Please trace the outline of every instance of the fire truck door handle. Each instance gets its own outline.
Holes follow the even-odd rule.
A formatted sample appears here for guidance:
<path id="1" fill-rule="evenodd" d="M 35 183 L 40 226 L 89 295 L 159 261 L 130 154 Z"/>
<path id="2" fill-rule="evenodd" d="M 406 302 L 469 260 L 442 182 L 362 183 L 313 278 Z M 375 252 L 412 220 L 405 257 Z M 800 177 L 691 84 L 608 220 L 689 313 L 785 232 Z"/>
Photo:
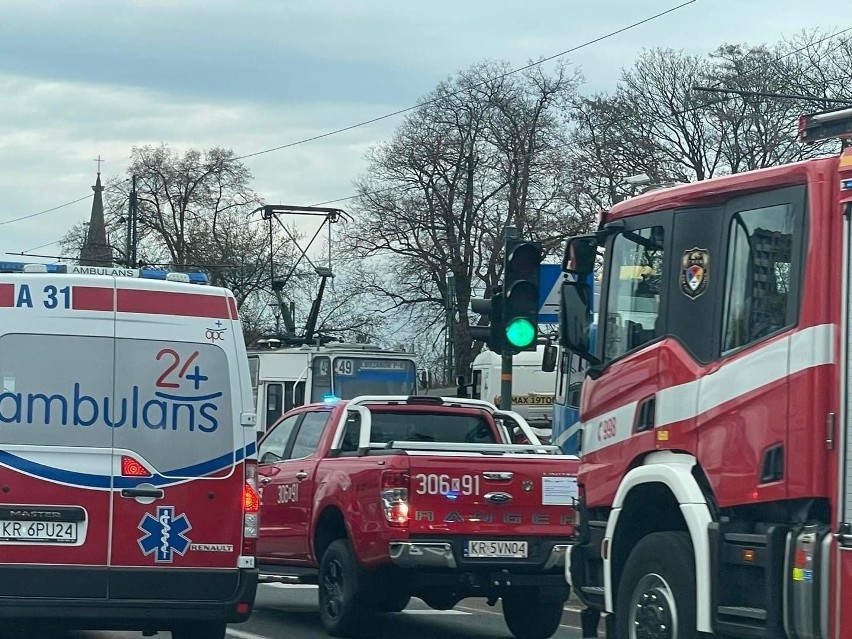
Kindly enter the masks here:
<path id="1" fill-rule="evenodd" d="M 638 411 L 638 420 L 636 428 L 636 432 L 642 432 L 653 429 L 655 425 L 655 397 L 651 396 L 640 403 Z"/>
<path id="2" fill-rule="evenodd" d="M 144 497 L 148 498 L 161 499 L 164 497 L 164 492 L 162 489 L 152 488 L 130 488 L 126 489 L 121 489 L 121 497 L 131 498 Z"/>
<path id="3" fill-rule="evenodd" d="M 304 471 L 298 471 L 295 476 L 298 481 L 302 481 L 308 478 L 308 473 Z"/>
<path id="4" fill-rule="evenodd" d="M 836 417 L 834 412 L 828 412 L 826 419 L 826 448 L 833 451 L 835 443 L 835 421 Z"/>
<path id="5" fill-rule="evenodd" d="M 273 478 L 269 477 L 262 477 L 260 481 L 261 481 L 262 484 L 267 484 L 271 482 Z"/>

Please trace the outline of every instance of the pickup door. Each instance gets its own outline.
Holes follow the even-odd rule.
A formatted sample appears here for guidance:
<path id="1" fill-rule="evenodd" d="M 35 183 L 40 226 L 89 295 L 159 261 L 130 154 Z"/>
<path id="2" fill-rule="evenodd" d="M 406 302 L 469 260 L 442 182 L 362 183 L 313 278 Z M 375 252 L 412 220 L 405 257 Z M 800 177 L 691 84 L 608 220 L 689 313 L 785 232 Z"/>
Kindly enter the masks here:
<path id="1" fill-rule="evenodd" d="M 308 558 L 315 471 L 320 458 L 319 443 L 331 414 L 330 409 L 322 410 L 304 409 L 286 416 L 273 427 L 262 441 L 259 448 L 259 471 L 262 509 L 261 516 L 261 533 L 258 543 L 258 556 L 268 563 L 308 564 Z"/>

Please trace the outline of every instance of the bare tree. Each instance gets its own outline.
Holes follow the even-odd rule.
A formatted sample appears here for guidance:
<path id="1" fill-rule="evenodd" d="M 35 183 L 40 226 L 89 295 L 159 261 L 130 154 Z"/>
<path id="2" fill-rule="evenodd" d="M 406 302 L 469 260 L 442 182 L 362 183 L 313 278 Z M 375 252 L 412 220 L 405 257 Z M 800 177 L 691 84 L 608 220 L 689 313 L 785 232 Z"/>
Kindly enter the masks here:
<path id="1" fill-rule="evenodd" d="M 706 78 L 709 69 L 708 62 L 698 57 L 671 50 L 656 49 L 643 52 L 630 70 L 624 71 L 616 95 L 624 106 L 625 139 L 636 143 L 639 151 L 648 146 L 666 161 L 669 177 L 679 181 L 702 180 L 713 176 L 719 167 L 722 156 L 720 135 L 709 125 L 701 107 L 708 99 L 693 93 L 692 88 Z"/>
<path id="2" fill-rule="evenodd" d="M 562 66 L 550 78 L 539 72 L 510 76 L 505 64 L 481 63 L 441 84 L 421 101 L 421 107 L 406 118 L 390 142 L 375 147 L 368 155 L 369 170 L 357 183 L 359 193 L 357 222 L 349 232 L 351 253 L 363 259 L 381 257 L 382 276 L 374 278 L 369 289 L 383 300 L 384 310 L 395 310 L 425 331 L 441 324 L 451 293 L 446 280 L 451 273 L 454 281 L 454 304 L 458 311 L 455 338 L 457 360 L 456 373 L 465 373 L 475 354 L 470 337 L 469 302 L 474 293 L 480 293 L 498 282 L 503 229 L 506 224 L 520 224 L 527 235 L 548 241 L 550 246 L 570 232 L 553 197 L 559 193 L 561 173 L 553 168 L 554 159 L 546 153 L 559 144 L 560 119 L 550 116 L 555 104 L 574 96 L 578 80 Z"/>

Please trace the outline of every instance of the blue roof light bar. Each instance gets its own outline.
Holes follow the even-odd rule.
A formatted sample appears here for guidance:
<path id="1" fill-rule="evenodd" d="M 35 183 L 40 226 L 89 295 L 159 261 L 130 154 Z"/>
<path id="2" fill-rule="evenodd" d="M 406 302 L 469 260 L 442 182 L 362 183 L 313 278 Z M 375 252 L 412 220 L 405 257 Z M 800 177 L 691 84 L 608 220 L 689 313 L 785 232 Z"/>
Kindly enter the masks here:
<path id="1" fill-rule="evenodd" d="M 118 267 L 106 267 L 33 263 L 9 261 L 0 261 L 0 273 L 20 273 L 31 272 L 94 275 L 107 275 L 117 277 L 124 277 L 176 281 L 183 280 L 183 278 L 170 278 L 169 275 L 179 273 L 157 269 L 134 269 Z M 209 284 L 209 280 L 206 274 L 198 272 L 180 274 L 186 276 L 189 282 L 195 284 Z"/>

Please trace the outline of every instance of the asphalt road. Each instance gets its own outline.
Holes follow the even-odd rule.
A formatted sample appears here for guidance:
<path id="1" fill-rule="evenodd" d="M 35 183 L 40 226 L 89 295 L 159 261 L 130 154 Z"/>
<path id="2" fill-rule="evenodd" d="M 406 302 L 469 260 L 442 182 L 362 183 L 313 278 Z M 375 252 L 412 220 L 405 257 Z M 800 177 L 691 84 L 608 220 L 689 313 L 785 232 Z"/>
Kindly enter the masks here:
<path id="1" fill-rule="evenodd" d="M 461 602 L 453 611 L 434 611 L 417 599 L 413 599 L 406 611 L 381 616 L 370 636 L 379 639 L 404 637 L 410 639 L 513 639 L 504 623 L 499 604 L 492 608 L 480 599 L 468 599 Z M 298 586 L 278 584 L 260 585 L 253 614 L 247 622 L 230 626 L 228 630 L 229 639 L 321 639 L 327 636 L 321 626 L 318 614 L 317 590 L 315 586 Z M 6 626 L 0 629 L 0 639 L 142 639 L 141 632 L 70 631 L 62 634 L 54 629 L 20 628 Z M 579 620 L 573 601 L 568 601 L 561 626 L 553 639 L 580 639 Z M 170 639 L 170 633 L 164 632 L 157 635 L 157 639 Z"/>
<path id="2" fill-rule="evenodd" d="M 377 639 L 398 639 L 402 636 L 411 639 L 513 639 L 505 625 L 499 606 L 489 607 L 483 599 L 466 599 L 451 611 L 434 611 L 417 599 L 413 599 L 408 608 L 400 613 L 382 615 L 371 636 Z M 289 639 L 314 639 L 326 636 L 320 623 L 317 608 L 317 589 L 313 586 L 295 586 L 279 584 L 267 584 L 259 587 L 253 615 L 246 623 L 232 626 L 228 634 L 234 639 L 276 639 L 285 636 Z M 581 638 L 578 615 L 569 600 L 562 625 L 553 639 L 577 639 Z"/>

